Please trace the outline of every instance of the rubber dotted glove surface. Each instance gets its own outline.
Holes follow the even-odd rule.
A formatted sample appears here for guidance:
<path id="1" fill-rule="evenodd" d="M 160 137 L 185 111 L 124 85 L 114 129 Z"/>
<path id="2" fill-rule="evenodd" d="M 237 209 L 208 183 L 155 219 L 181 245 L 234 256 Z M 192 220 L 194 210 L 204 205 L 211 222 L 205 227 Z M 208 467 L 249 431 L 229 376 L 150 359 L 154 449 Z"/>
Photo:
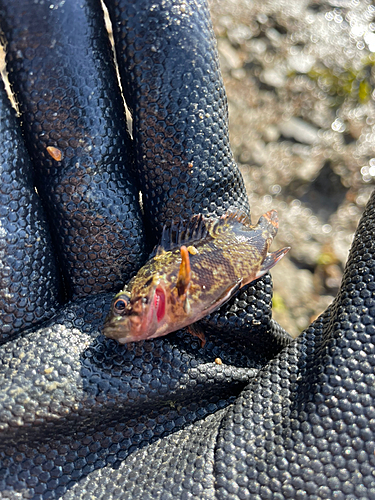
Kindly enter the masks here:
<path id="1" fill-rule="evenodd" d="M 141 267 L 166 221 L 199 213 L 221 214 L 232 208 L 250 212 L 243 183 L 229 148 L 226 104 L 207 5 L 193 2 L 107 2 L 113 28 L 122 89 L 133 118 L 132 139 L 127 132 L 123 103 L 100 1 L 0 1 L 0 21 L 6 42 L 8 75 L 21 112 L 19 121 L 1 90 L 0 192 L 0 306 L 0 489 L 2 498 L 93 498 L 196 499 L 375 498 L 374 459 L 374 250 L 375 202 L 372 198 L 357 233 L 339 296 L 327 312 L 294 342 L 271 319 L 271 282 L 268 275 L 245 289 L 226 306 L 202 321 L 208 340 L 204 349 L 184 330 L 156 340 L 120 346 L 99 333 L 114 293 Z M 143 214 L 138 200 L 142 191 Z"/>

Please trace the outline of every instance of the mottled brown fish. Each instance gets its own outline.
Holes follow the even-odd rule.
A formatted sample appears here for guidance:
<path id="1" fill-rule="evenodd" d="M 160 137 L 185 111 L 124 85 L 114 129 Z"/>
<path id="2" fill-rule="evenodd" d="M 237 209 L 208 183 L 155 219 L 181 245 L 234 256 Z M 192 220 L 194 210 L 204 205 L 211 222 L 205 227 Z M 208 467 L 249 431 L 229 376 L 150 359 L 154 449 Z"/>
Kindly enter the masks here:
<path id="1" fill-rule="evenodd" d="M 171 228 L 164 227 L 161 242 L 147 263 L 129 283 L 124 291 L 119 292 L 114 298 L 109 315 L 106 319 L 103 332 L 108 337 L 124 343 L 163 336 L 169 333 L 192 324 L 218 308 L 227 301 L 242 287 L 263 275 L 270 269 L 288 252 L 289 248 L 284 248 L 272 253 L 267 252 L 277 232 L 278 224 L 277 212 L 273 210 L 263 215 L 256 226 L 252 226 L 247 216 L 241 213 L 230 213 L 218 218 L 206 218 L 201 215 L 194 216 L 189 222 L 172 223 Z M 192 330 L 192 333 L 204 340 L 196 331 Z"/>

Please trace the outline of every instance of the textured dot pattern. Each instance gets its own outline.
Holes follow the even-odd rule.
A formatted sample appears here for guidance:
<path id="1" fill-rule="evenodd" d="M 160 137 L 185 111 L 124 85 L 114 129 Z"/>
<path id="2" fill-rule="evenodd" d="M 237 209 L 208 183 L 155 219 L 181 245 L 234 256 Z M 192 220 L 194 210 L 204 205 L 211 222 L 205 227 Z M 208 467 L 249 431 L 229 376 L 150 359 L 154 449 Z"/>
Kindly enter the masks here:
<path id="1" fill-rule="evenodd" d="M 266 356 L 255 359 L 251 350 L 235 350 L 218 334 L 202 351 L 199 341 L 183 330 L 164 339 L 121 345 L 100 335 L 98 331 L 109 308 L 111 296 L 101 294 L 94 300 L 87 299 L 66 307 L 53 319 L 52 324 L 36 332 L 32 332 L 4 345 L 2 351 L 2 396 L 0 404 L 0 415 L 1 429 L 5 432 L 3 439 L 12 439 L 13 432 L 32 434 L 28 426 L 33 423 L 36 435 L 42 429 L 50 427 L 49 420 L 54 420 L 52 429 L 64 428 L 69 420 L 76 421 L 73 427 L 86 426 L 85 417 L 81 422 L 82 417 L 92 413 L 90 420 L 92 424 L 103 422 L 103 412 L 109 411 L 112 419 L 116 413 L 136 413 L 141 408 L 153 408 L 168 395 L 176 405 L 182 403 L 189 393 L 198 389 L 200 396 L 211 396 L 211 390 L 215 394 L 219 387 L 208 383 L 210 379 L 215 379 L 218 369 L 224 385 L 231 391 L 231 385 L 246 382 L 250 370 L 257 369 L 267 362 Z M 12 429 L 12 416 L 8 409 L 13 400 L 13 390 L 15 382 L 21 386 L 17 397 L 20 405 L 32 400 L 31 408 L 25 407 L 17 419 L 17 430 Z M 38 369 L 38 381 L 36 385 L 30 367 L 43 350 L 43 362 Z M 225 364 L 220 367 L 213 362 L 219 356 Z M 153 382 L 140 389 L 148 380 Z M 42 415 L 47 404 L 48 412 Z"/>
<path id="2" fill-rule="evenodd" d="M 57 272 L 47 225 L 40 202 L 32 183 L 32 169 L 15 115 L 1 82 L 0 83 L 0 229 L 0 344 L 15 335 L 20 331 L 37 324 L 53 315 L 59 304 L 59 283 L 57 277 Z"/>
<path id="3" fill-rule="evenodd" d="M 341 290 L 333 305 L 291 345 L 272 361 L 242 393 L 222 423 L 215 460 L 217 473 L 218 498 L 251 498 L 256 500 L 285 498 L 302 499 L 362 499 L 375 498 L 375 455 L 374 427 L 375 367 L 375 303 L 374 299 L 375 253 L 375 194 L 373 194 L 358 229 L 344 275 Z"/>
<path id="4" fill-rule="evenodd" d="M 271 319 L 272 280 L 269 274 L 245 287 L 227 303 L 216 311 L 205 317 L 198 323 L 206 334 L 207 338 L 216 337 L 218 333 L 225 338 L 227 342 L 239 349 L 242 344 L 245 348 L 251 345 L 253 350 L 262 355 L 270 358 L 277 354 L 281 348 L 289 344 L 291 340 L 291 336 Z M 268 338 L 268 342 L 263 341 Z"/>
<path id="5" fill-rule="evenodd" d="M 68 492 L 65 499 L 88 498 L 91 491 L 90 480 L 100 485 L 95 491 L 96 498 L 100 499 L 121 497 L 125 491 L 128 498 L 148 498 L 158 500 L 172 500 L 176 498 L 188 498 L 200 500 L 215 499 L 214 458 L 214 451 L 218 430 L 218 424 L 225 415 L 226 410 L 221 410 L 181 430 L 176 429 L 174 433 L 166 436 L 161 440 L 139 449 L 130 455 L 126 463 L 119 464 L 117 469 L 106 467 L 94 473 L 90 479 L 86 478 Z M 144 472 L 144 463 L 150 464 L 146 475 Z"/>
<path id="6" fill-rule="evenodd" d="M 70 296 L 80 296 L 105 290 L 119 290 L 144 260 L 144 241 L 137 188 L 130 182 L 129 171 L 132 165 L 131 143 L 126 128 L 124 108 L 119 90 L 110 47 L 99 2 L 91 1 L 84 2 L 36 1 L 31 5 L 27 0 L 17 2 L 3 1 L 1 8 L 1 23 L 7 42 L 7 65 L 12 86 L 19 102 L 27 145 L 34 163 L 38 190 L 44 199 L 51 224 L 55 230 L 55 240 Z M 61 161 L 57 161 L 46 151 L 50 146 L 58 148 L 62 155 Z"/>
<path id="7" fill-rule="evenodd" d="M 31 332 L 2 346 L 2 358 L 0 410 L 0 492 L 21 488 L 27 498 L 43 493 L 51 498 L 57 498 L 78 480 L 97 469 L 120 463 L 130 454 L 147 443 L 155 441 L 227 406 L 266 362 L 266 358 L 255 360 L 250 349 L 246 352 L 235 350 L 222 339 L 211 342 L 202 350 L 198 341 L 185 332 L 173 334 L 163 339 L 120 346 L 115 341 L 104 338 L 98 331 L 109 308 L 111 294 L 101 294 L 95 299 L 83 299 L 65 307 L 51 323 L 37 332 Z M 214 361 L 218 356 L 224 361 L 220 366 Z"/>
<path id="8" fill-rule="evenodd" d="M 230 209 L 237 208 L 250 212 L 242 177 L 233 159 L 229 144 L 227 122 L 227 102 L 217 58 L 216 46 L 206 2 L 176 1 L 153 2 L 146 0 L 135 3 L 116 0 L 107 4 L 111 15 L 117 49 L 117 55 L 126 99 L 133 115 L 136 164 L 140 180 L 145 208 L 148 214 L 148 228 L 155 243 L 164 223 L 174 218 L 188 219 L 195 213 L 212 213 L 220 215 Z"/>

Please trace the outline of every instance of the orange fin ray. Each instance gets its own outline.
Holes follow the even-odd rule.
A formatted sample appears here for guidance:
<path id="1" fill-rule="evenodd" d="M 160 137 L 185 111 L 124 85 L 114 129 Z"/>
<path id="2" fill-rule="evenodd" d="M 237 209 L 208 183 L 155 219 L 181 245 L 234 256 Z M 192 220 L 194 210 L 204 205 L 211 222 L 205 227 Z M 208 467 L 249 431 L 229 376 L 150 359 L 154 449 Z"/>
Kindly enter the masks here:
<path id="1" fill-rule="evenodd" d="M 181 262 L 177 279 L 176 286 L 178 293 L 179 297 L 186 295 L 188 288 L 190 284 L 191 276 L 191 270 L 189 253 L 187 248 L 183 245 L 180 249 L 181 257 Z"/>
<path id="2" fill-rule="evenodd" d="M 267 255 L 262 264 L 260 269 L 259 270 L 256 275 L 256 279 L 262 276 L 266 273 L 273 267 L 289 252 L 290 248 L 291 247 L 285 247 L 274 252 L 267 254 Z"/>
<path id="3" fill-rule="evenodd" d="M 160 244 L 154 248 L 151 257 L 159 255 L 165 251 L 173 250 L 185 244 L 188 246 L 207 237 L 209 234 L 206 224 L 206 220 L 201 213 L 193 216 L 190 220 L 174 220 L 170 223 L 164 225 L 160 242 Z"/>

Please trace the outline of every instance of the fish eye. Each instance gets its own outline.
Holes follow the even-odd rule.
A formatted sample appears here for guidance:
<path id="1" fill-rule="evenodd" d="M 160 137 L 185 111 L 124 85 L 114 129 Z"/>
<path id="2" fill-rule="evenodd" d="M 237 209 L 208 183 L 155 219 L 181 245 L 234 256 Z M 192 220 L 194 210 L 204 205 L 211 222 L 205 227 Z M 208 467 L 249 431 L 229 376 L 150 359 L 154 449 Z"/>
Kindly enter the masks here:
<path id="1" fill-rule="evenodd" d="M 120 297 L 114 302 L 114 310 L 119 313 L 121 314 L 126 308 L 127 306 L 127 301 Z"/>

